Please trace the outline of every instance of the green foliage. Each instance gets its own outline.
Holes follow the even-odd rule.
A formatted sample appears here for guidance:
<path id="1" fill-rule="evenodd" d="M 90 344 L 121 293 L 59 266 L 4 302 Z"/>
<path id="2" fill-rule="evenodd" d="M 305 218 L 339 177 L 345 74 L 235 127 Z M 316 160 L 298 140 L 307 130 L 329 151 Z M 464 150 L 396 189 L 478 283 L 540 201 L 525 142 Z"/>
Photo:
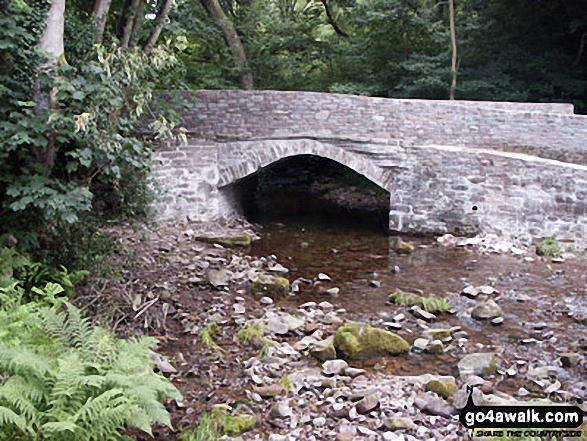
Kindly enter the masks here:
<path id="1" fill-rule="evenodd" d="M 555 238 L 550 237 L 546 238 L 536 245 L 536 254 L 540 256 L 554 256 L 562 251 L 560 244 Z"/>
<path id="2" fill-rule="evenodd" d="M 261 320 L 256 320 L 252 322 L 245 322 L 237 333 L 237 337 L 240 342 L 246 345 L 261 346 L 263 345 L 264 336 L 266 328 Z"/>
<path id="3" fill-rule="evenodd" d="M 215 321 L 210 321 L 200 332 L 200 338 L 202 339 L 202 343 L 209 349 L 213 350 L 220 356 L 226 351 L 221 347 L 214 341 L 213 336 L 220 332 L 220 328 Z"/>
<path id="4" fill-rule="evenodd" d="M 220 439 L 223 435 L 236 436 L 244 432 L 252 429 L 256 423 L 256 419 L 253 415 L 243 414 L 231 414 L 224 408 L 220 406 L 214 408 L 211 412 L 204 415 L 200 418 L 196 431 L 185 431 L 179 437 L 180 441 L 214 441 Z"/>
<path id="5" fill-rule="evenodd" d="M 80 216 L 91 211 L 93 219 L 136 219 L 149 215 L 148 208 L 154 196 L 147 179 L 150 170 L 152 142 L 139 138 L 138 133 L 144 127 L 153 93 L 160 83 L 173 75 L 177 61 L 174 47 L 163 45 L 156 47 L 147 55 L 137 51 L 125 51 L 116 47 L 92 46 L 93 25 L 87 13 L 76 4 L 67 5 L 66 42 L 72 42 L 72 64 L 65 63 L 49 70 L 39 68 L 43 56 L 36 50 L 38 40 L 43 29 L 48 3 L 14 0 L 2 4 L 0 23 L 0 45 L 2 52 L 0 59 L 0 188 L 0 234 L 10 232 L 17 237 L 22 248 L 32 251 L 56 246 L 48 241 L 80 220 Z M 162 116 L 152 123 L 158 139 L 182 134 L 175 126 L 174 121 Z"/>
<path id="6" fill-rule="evenodd" d="M 452 311 L 452 307 L 446 299 L 432 296 L 427 297 L 421 296 L 417 294 L 405 292 L 398 290 L 390 295 L 389 299 L 391 302 L 409 307 L 414 306 L 418 306 L 430 313 L 439 314 Z"/>
<path id="7" fill-rule="evenodd" d="M 25 332 L 17 346 L 3 339 L 0 346 L 0 440 L 66 440 L 129 439 L 122 434 L 125 427 L 136 427 L 150 434 L 152 424 L 170 425 L 169 413 L 159 401 L 167 397 L 180 398 L 179 392 L 167 379 L 153 372 L 149 351 L 157 342 L 152 337 L 138 340 L 118 340 L 108 331 L 99 327 L 93 328 L 77 308 L 67 304 L 67 311 L 58 312 L 56 308 L 41 307 L 34 316 L 35 320 L 25 322 Z M 39 335 L 45 336 L 41 341 Z"/>

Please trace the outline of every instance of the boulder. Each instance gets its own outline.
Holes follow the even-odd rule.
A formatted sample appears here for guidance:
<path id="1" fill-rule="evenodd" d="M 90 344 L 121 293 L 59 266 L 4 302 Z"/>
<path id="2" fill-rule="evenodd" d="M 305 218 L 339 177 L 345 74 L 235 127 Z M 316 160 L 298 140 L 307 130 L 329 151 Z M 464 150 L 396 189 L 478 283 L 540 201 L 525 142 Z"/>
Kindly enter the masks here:
<path id="1" fill-rule="evenodd" d="M 493 374 L 500 368 L 500 361 L 494 353 L 474 353 L 465 356 L 459 361 L 458 366 L 460 377 L 464 380 L 471 375 L 481 376 L 481 377 Z"/>
<path id="2" fill-rule="evenodd" d="M 208 279 L 211 285 L 217 288 L 229 285 L 232 274 L 231 272 L 224 269 L 211 269 L 208 273 Z"/>
<path id="3" fill-rule="evenodd" d="M 348 358 L 352 359 L 391 355 L 398 355 L 408 352 L 410 347 L 408 342 L 401 337 L 388 331 L 383 330 L 359 323 L 350 323 L 340 327 L 336 332 L 334 338 L 334 346 L 338 354 L 344 358 Z"/>
<path id="4" fill-rule="evenodd" d="M 324 340 L 311 345 L 309 348 L 309 353 L 318 360 L 323 362 L 329 360 L 333 360 L 337 359 L 337 354 L 333 343 L 334 339 L 334 336 L 330 336 L 330 337 Z"/>
<path id="5" fill-rule="evenodd" d="M 491 320 L 496 318 L 502 316 L 503 312 L 501 308 L 494 300 L 490 299 L 490 300 L 483 302 L 478 303 L 473 309 L 471 313 L 471 317 L 477 320 Z"/>
<path id="6" fill-rule="evenodd" d="M 364 415 L 374 410 L 378 407 L 380 403 L 380 399 L 379 395 L 374 393 L 375 394 L 370 394 L 366 396 L 358 402 L 357 401 L 356 408 L 357 412 Z"/>
<path id="7" fill-rule="evenodd" d="M 455 383 L 447 380 L 431 379 L 426 386 L 426 390 L 429 391 L 434 392 L 441 397 L 447 399 L 456 393 L 458 389 Z"/>
<path id="8" fill-rule="evenodd" d="M 290 283 L 288 279 L 284 277 L 279 276 L 267 275 L 262 275 L 253 282 L 252 289 L 253 294 L 264 294 L 268 293 L 283 294 L 288 294 L 290 287 Z"/>
<path id="9" fill-rule="evenodd" d="M 305 325 L 305 320 L 298 318 L 286 313 L 277 314 L 272 312 L 268 312 L 265 317 L 266 321 L 266 327 L 268 331 L 273 333 L 282 335 L 288 333 L 288 332 L 297 330 L 301 328 Z"/>

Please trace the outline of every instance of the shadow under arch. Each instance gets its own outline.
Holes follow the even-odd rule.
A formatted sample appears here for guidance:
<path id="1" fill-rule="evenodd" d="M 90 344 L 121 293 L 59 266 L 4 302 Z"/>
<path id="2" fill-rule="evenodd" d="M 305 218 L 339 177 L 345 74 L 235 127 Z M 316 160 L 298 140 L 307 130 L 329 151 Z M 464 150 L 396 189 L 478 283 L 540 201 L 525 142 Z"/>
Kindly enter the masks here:
<path id="1" fill-rule="evenodd" d="M 388 234 L 389 210 L 390 193 L 365 176 L 334 160 L 316 155 L 304 154 L 284 157 L 259 170 L 220 189 L 231 202 L 231 206 L 250 221 L 261 224 L 278 223 L 321 230 L 370 231 Z"/>

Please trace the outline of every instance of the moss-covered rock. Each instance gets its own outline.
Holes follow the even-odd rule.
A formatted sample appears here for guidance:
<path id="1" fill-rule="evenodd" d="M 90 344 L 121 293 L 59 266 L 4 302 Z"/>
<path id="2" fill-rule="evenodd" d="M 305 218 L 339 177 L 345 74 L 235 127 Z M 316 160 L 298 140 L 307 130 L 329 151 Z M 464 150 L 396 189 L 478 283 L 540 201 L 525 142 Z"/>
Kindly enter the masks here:
<path id="1" fill-rule="evenodd" d="M 357 323 L 350 323 L 340 327 L 336 332 L 334 338 L 334 346 L 339 357 L 353 359 L 367 358 L 377 356 L 398 355 L 408 352 L 410 347 L 408 342 L 401 337 L 388 331 Z"/>
<path id="2" fill-rule="evenodd" d="M 409 242 L 405 242 L 400 239 L 396 243 L 394 248 L 396 253 L 399 255 L 408 255 L 412 254 L 415 250 L 415 246 L 411 243 Z"/>
<path id="3" fill-rule="evenodd" d="M 465 356 L 459 361 L 458 366 L 459 372 L 462 379 L 465 379 L 471 375 L 474 375 L 483 377 L 491 375 L 497 372 L 500 367 L 500 361 L 494 353 L 473 353 Z"/>
<path id="4" fill-rule="evenodd" d="M 253 294 L 264 294 L 268 293 L 281 294 L 287 294 L 290 289 L 290 283 L 288 279 L 284 277 L 279 276 L 267 275 L 263 275 L 253 282 L 252 289 Z"/>
<path id="5" fill-rule="evenodd" d="M 562 250 L 558 241 L 551 237 L 546 238 L 536 245 L 536 254 L 540 256 L 553 256 L 561 252 Z"/>
<path id="6" fill-rule="evenodd" d="M 446 380 L 432 379 L 427 383 L 426 388 L 427 391 L 431 391 L 446 399 L 454 395 L 458 389 L 455 383 Z"/>
<path id="7" fill-rule="evenodd" d="M 428 338 L 432 340 L 439 340 L 444 342 L 449 341 L 451 340 L 452 336 L 451 329 L 446 329 L 438 328 L 436 329 L 427 329 L 423 332 L 423 336 Z"/>
<path id="8" fill-rule="evenodd" d="M 207 243 L 218 244 L 228 248 L 237 247 L 246 247 L 251 244 L 251 240 L 250 236 L 246 235 L 240 236 L 216 237 L 197 236 L 195 240 Z"/>
<path id="9" fill-rule="evenodd" d="M 212 418 L 217 432 L 221 435 L 236 436 L 240 434 L 253 429 L 256 423 L 256 419 L 255 416 L 248 414 L 231 414 L 223 407 L 217 407 L 212 410 Z"/>

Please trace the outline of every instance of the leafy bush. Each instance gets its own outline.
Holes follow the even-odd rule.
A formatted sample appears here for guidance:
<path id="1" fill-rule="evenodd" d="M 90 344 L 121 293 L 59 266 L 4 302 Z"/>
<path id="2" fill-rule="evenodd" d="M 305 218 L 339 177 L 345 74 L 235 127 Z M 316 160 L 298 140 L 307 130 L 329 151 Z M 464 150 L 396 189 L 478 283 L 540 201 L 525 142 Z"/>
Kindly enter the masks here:
<path id="1" fill-rule="evenodd" d="M 170 397 L 181 398 L 179 392 L 167 379 L 153 372 L 149 351 L 156 343 L 156 339 L 118 340 L 108 330 L 98 327 L 93 328 L 77 308 L 67 303 L 67 312 L 58 312 L 56 308 L 44 307 L 33 313 L 28 309 L 29 317 L 21 322 L 24 332 L 18 346 L 3 339 L 0 344 L 0 440 L 76 440 L 130 439 L 122 433 L 126 427 L 135 427 L 151 434 L 151 425 L 161 423 L 170 426 L 170 416 L 160 400 Z"/>

